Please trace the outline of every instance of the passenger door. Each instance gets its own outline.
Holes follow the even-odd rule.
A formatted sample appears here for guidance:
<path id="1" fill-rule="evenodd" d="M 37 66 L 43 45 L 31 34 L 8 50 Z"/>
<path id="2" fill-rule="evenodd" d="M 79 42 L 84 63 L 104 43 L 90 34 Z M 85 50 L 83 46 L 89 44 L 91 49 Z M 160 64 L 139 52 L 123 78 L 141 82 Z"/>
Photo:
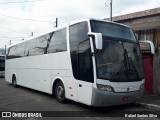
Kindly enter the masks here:
<path id="1" fill-rule="evenodd" d="M 78 76 L 77 84 L 78 92 L 78 101 L 89 105 L 91 104 L 92 92 L 92 88 L 94 80 L 93 79 L 93 73 L 91 55 L 90 45 L 89 38 L 88 40 L 81 42 L 78 47 Z"/>
<path id="2" fill-rule="evenodd" d="M 74 83 L 76 84 L 77 97 L 77 101 L 84 103 L 89 105 L 91 102 L 92 93 L 93 79 L 93 75 L 91 55 L 90 44 L 88 34 L 88 22 L 86 21 L 85 21 L 69 26 L 69 37 L 70 51 L 72 67 L 73 75 L 74 79 Z"/>

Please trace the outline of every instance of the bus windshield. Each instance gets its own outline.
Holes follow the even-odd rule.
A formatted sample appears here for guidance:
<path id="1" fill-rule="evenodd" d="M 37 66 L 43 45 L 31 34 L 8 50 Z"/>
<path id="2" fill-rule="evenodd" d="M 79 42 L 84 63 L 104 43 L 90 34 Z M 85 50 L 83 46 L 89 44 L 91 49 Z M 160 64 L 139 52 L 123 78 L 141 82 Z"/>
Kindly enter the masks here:
<path id="1" fill-rule="evenodd" d="M 143 79 L 144 78 L 143 69 L 143 63 L 139 45 L 135 38 L 133 33 L 131 29 L 127 27 L 111 23 L 94 21 L 91 21 L 92 30 L 93 32 L 102 33 L 103 37 L 103 49 L 101 53 L 97 53 L 96 56 L 97 73 L 97 77 L 100 79 L 109 80 L 115 82 L 124 82 L 139 81 Z"/>
<path id="2" fill-rule="evenodd" d="M 132 41 L 136 41 L 136 39 L 131 29 L 128 27 L 123 26 L 118 24 L 105 22 L 99 21 L 91 20 L 91 27 L 92 31 L 98 33 L 102 33 L 103 36 L 106 36 L 119 38 L 126 39 Z"/>

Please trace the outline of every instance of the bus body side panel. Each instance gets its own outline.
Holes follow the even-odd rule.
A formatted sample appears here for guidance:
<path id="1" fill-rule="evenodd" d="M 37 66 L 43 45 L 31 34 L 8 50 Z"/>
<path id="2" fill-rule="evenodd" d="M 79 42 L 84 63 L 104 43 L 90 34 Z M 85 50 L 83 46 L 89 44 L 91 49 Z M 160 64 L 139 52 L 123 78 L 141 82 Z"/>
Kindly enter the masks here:
<path id="1" fill-rule="evenodd" d="M 69 57 L 67 52 L 57 52 L 59 53 L 48 54 L 36 56 L 32 56 L 19 58 L 13 59 L 8 59 L 6 62 L 6 81 L 11 82 L 12 82 L 12 75 L 15 74 L 17 79 L 17 84 L 23 86 L 41 91 L 52 94 L 52 89 L 53 81 L 52 79 L 56 77 L 60 77 L 64 79 L 64 81 L 68 80 L 67 82 L 69 82 L 71 74 L 68 74 L 70 71 L 69 67 L 70 65 L 68 61 L 69 61 Z M 67 84 L 63 86 L 66 86 L 66 88 L 68 84 Z M 65 81 L 64 84 L 66 83 Z"/>
<path id="2" fill-rule="evenodd" d="M 76 80 L 77 84 L 76 82 L 77 89 L 77 93 L 78 97 L 77 95 L 77 101 L 84 104 L 89 105 L 91 105 L 92 93 L 93 86 L 92 88 L 93 84 L 93 83 L 86 82 L 84 81 Z"/>
<path id="3" fill-rule="evenodd" d="M 63 83 L 65 88 L 65 97 L 68 99 L 75 100 L 76 102 L 77 98 L 77 90 L 74 80 L 72 76 L 73 76 L 71 68 L 71 64 L 69 52 L 66 52 L 62 53 L 56 53 L 58 54 L 54 53 L 54 55 L 53 53 L 54 59 L 48 59 L 49 61 L 47 62 L 52 63 L 53 68 L 51 72 L 52 76 L 52 84 L 51 84 L 52 86 L 54 82 L 57 78 L 58 79 L 62 80 Z M 52 87 L 51 88 L 52 90 Z"/>

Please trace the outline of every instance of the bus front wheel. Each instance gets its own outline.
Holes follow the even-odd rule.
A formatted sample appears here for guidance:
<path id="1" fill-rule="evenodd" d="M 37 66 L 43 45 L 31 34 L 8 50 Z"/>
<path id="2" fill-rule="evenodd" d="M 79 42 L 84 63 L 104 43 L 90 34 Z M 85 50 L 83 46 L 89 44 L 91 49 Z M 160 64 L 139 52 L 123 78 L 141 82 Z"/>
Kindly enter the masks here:
<path id="1" fill-rule="evenodd" d="M 58 102 L 64 103 L 66 101 L 65 96 L 65 89 L 63 83 L 60 81 L 58 81 L 55 88 L 55 95 Z"/>

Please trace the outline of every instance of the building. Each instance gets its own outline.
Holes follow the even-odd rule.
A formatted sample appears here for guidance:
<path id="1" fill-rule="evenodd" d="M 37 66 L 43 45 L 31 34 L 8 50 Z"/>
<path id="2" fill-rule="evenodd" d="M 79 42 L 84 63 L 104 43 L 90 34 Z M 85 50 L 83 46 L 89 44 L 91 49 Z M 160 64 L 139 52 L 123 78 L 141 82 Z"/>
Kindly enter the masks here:
<path id="1" fill-rule="evenodd" d="M 138 40 L 149 40 L 153 42 L 155 46 L 156 54 L 154 57 L 153 74 L 153 92 L 157 94 L 160 94 L 160 8 L 157 8 L 153 9 L 137 12 L 123 15 L 114 17 L 112 19 L 113 21 L 128 25 L 129 26 L 135 31 L 135 34 Z"/>

